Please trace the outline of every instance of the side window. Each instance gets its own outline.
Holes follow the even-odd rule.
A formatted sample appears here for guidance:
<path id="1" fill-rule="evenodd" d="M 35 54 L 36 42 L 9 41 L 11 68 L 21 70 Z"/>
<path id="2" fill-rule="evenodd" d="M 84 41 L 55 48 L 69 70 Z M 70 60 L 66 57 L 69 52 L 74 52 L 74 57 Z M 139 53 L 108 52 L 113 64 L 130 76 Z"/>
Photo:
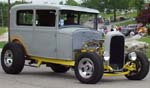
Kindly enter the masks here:
<path id="1" fill-rule="evenodd" d="M 17 23 L 16 21 L 17 25 L 29 26 L 32 26 L 33 22 L 33 10 L 21 10 L 17 11 Z"/>
<path id="2" fill-rule="evenodd" d="M 36 26 L 44 26 L 51 27 L 55 27 L 55 23 L 56 19 L 55 12 L 57 11 L 53 10 L 36 10 Z"/>

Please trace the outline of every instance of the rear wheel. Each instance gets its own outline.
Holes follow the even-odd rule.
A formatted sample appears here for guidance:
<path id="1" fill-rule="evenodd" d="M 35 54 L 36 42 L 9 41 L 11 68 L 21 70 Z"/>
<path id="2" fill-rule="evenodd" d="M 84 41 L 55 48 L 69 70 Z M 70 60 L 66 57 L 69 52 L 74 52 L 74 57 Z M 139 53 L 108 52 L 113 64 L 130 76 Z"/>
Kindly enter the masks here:
<path id="1" fill-rule="evenodd" d="M 103 74 L 103 63 L 102 58 L 101 58 L 95 53 L 82 53 L 82 55 L 81 53 L 77 59 L 76 57 L 75 68 L 75 74 L 77 78 L 80 82 L 90 84 L 94 84 L 96 83 L 102 78 Z"/>
<path id="2" fill-rule="evenodd" d="M 57 73 L 63 73 L 67 72 L 70 68 L 70 67 L 62 65 L 56 64 L 51 64 L 50 66 L 53 71 Z"/>
<path id="3" fill-rule="evenodd" d="M 16 43 L 7 43 L 4 47 L 1 54 L 1 64 L 4 71 L 9 74 L 19 74 L 22 70 L 24 66 L 25 61 L 25 57 L 23 49 L 21 45 Z"/>
<path id="4" fill-rule="evenodd" d="M 137 57 L 136 61 L 132 62 L 136 65 L 136 70 L 131 72 L 130 73 L 130 74 L 124 76 L 126 77 L 130 80 L 141 80 L 145 78 L 149 71 L 149 64 L 148 59 L 145 54 L 144 54 L 140 52 L 136 52 Z"/>

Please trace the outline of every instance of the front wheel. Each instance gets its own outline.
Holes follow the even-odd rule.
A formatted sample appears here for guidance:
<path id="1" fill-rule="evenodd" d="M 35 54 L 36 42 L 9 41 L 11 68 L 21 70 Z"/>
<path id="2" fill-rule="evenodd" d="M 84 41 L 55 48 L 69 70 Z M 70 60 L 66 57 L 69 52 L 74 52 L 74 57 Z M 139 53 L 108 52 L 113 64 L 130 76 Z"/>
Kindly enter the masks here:
<path id="1" fill-rule="evenodd" d="M 126 77 L 130 80 L 141 80 L 145 78 L 149 71 L 149 64 L 148 59 L 145 54 L 144 54 L 140 52 L 136 52 L 137 57 L 136 61 L 132 62 L 136 65 L 136 70 L 130 72 L 130 74 L 124 76 Z M 126 55 L 126 60 L 128 60 L 127 56 Z"/>
<path id="2" fill-rule="evenodd" d="M 83 83 L 90 84 L 94 84 L 96 83 L 102 78 L 104 69 L 103 66 L 103 62 L 102 58 L 101 58 L 95 53 L 81 53 L 77 59 L 76 57 L 75 66 L 75 74 L 78 80 Z"/>

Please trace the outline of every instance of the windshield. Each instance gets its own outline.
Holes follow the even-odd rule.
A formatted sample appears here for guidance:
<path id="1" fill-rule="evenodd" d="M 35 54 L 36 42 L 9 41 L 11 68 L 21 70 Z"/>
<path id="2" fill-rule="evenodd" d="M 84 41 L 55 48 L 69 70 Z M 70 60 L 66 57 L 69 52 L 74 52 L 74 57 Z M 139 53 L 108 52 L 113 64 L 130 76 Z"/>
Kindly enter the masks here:
<path id="1" fill-rule="evenodd" d="M 60 12 L 59 23 L 59 27 L 63 27 L 74 26 L 83 27 L 87 27 L 92 29 L 96 29 L 97 27 L 97 21 L 96 20 L 97 14 L 86 13 L 84 12 L 73 11 L 65 10 L 61 10 Z"/>

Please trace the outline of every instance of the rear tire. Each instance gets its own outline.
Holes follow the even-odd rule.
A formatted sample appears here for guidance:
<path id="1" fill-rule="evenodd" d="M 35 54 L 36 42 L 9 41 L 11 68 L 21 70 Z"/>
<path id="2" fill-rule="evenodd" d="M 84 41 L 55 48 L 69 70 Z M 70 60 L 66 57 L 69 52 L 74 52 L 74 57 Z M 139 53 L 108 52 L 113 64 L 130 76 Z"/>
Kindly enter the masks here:
<path id="1" fill-rule="evenodd" d="M 25 59 L 25 55 L 23 49 L 21 45 L 16 43 L 7 43 L 4 47 L 1 54 L 1 64 L 4 71 L 9 74 L 19 74 L 22 70 L 24 67 Z"/>
<path id="2" fill-rule="evenodd" d="M 53 71 L 57 73 L 66 73 L 70 68 L 70 67 L 62 65 L 56 64 L 51 64 L 50 66 Z"/>
<path id="3" fill-rule="evenodd" d="M 137 58 L 137 60 L 133 62 L 136 64 L 136 71 L 129 72 L 131 73 L 127 75 L 124 76 L 126 77 L 130 80 L 140 80 L 144 79 L 147 75 L 149 71 L 149 63 L 148 59 L 144 53 L 140 52 L 136 52 Z"/>
<path id="4" fill-rule="evenodd" d="M 104 69 L 103 65 L 103 61 L 102 58 L 101 58 L 95 53 L 81 53 L 77 59 L 76 57 L 75 66 L 75 74 L 77 79 L 82 83 L 90 84 L 94 84 L 96 83 L 102 78 Z"/>

